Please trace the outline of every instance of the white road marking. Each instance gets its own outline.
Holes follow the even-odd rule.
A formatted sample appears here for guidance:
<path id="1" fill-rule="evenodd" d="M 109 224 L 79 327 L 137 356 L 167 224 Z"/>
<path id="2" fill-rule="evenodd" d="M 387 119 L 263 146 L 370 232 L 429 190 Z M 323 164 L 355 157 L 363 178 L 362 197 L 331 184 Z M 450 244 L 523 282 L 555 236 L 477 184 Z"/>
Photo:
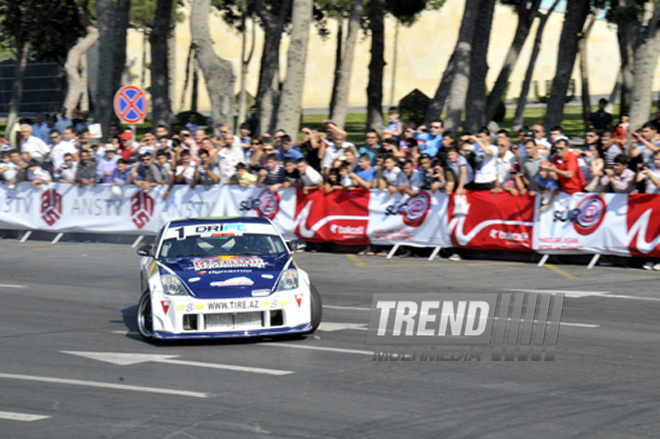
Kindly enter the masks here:
<path id="1" fill-rule="evenodd" d="M 360 330 L 362 329 L 366 329 L 367 324 L 355 323 L 347 323 L 325 322 L 321 322 L 317 330 L 324 332 L 332 332 L 344 330 L 349 329 L 356 329 Z"/>
<path id="2" fill-rule="evenodd" d="M 614 298 L 621 299 L 645 301 L 660 302 L 660 298 L 636 296 L 613 294 L 609 292 L 584 291 L 562 290 L 553 290 L 531 289 L 508 289 L 507 291 L 520 292 L 554 294 L 563 294 L 567 297 L 571 298 L 592 297 Z"/>
<path id="3" fill-rule="evenodd" d="M 19 289 L 27 287 L 24 285 L 20 285 L 4 284 L 0 284 L 0 288 L 15 288 Z"/>
<path id="4" fill-rule="evenodd" d="M 356 350 L 339 348 L 325 347 L 312 346 L 306 345 L 297 345 L 285 343 L 257 343 L 258 345 L 265 346 L 284 348 L 288 348 L 308 350 L 314 350 L 332 352 L 352 354 L 366 355 L 373 356 L 374 353 L 369 351 Z"/>
<path id="5" fill-rule="evenodd" d="M 61 378 L 14 374 L 0 373 L 0 379 L 8 379 L 63 384 L 119 390 L 142 392 L 173 395 L 200 398 L 210 398 L 211 394 L 196 392 L 168 389 L 109 383 Z"/>
<path id="6" fill-rule="evenodd" d="M 323 305 L 323 308 L 331 309 L 346 310 L 367 311 L 371 311 L 371 308 L 362 307 L 344 306 L 339 306 Z"/>
<path id="7" fill-rule="evenodd" d="M 3 411 L 0 411 L 0 419 L 29 422 L 41 420 L 45 419 L 50 418 L 50 416 L 29 414 Z"/>
<path id="8" fill-rule="evenodd" d="M 596 324 L 576 323 L 564 322 L 560 322 L 560 325 L 567 326 L 579 327 L 588 328 L 597 328 L 601 326 Z M 517 320 L 521 323 L 522 323 L 526 322 L 524 318 Z M 536 320 L 533 320 L 534 323 L 538 323 L 540 321 L 535 319 Z M 492 319 L 496 320 L 499 320 L 499 317 L 495 317 Z M 512 321 L 512 318 L 507 318 L 507 321 Z"/>
<path id="9" fill-rule="evenodd" d="M 136 331 L 114 330 L 116 331 L 112 331 L 113 334 L 130 335 L 138 335 L 140 334 Z"/>
<path id="10" fill-rule="evenodd" d="M 295 373 L 291 371 L 241 366 L 233 365 L 209 363 L 196 362 L 180 360 L 176 360 L 179 356 L 175 355 L 136 354 L 130 353 L 92 352 L 69 351 L 59 351 L 63 353 L 124 366 L 148 362 L 154 362 L 167 364 L 228 370 L 243 372 L 264 374 L 271 375 L 286 375 Z"/>

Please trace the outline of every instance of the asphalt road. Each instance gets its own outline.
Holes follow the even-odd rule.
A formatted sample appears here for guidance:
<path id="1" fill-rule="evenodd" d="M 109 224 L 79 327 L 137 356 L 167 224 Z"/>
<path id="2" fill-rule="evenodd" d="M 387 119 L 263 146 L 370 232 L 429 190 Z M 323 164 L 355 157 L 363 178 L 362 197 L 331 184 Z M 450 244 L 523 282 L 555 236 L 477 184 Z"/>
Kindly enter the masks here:
<path id="1" fill-rule="evenodd" d="M 458 438 L 604 438 L 658 437 L 660 429 L 660 383 L 657 366 L 660 362 L 660 314 L 659 273 L 627 268 L 550 265 L 542 268 L 530 263 L 473 260 L 454 263 L 443 260 L 362 257 L 323 253 L 301 253 L 295 257 L 319 288 L 325 304 L 323 325 L 314 335 L 304 338 L 269 341 L 180 343 L 165 345 L 147 345 L 136 336 L 135 315 L 138 298 L 138 255 L 126 244 L 19 242 L 0 240 L 0 438 L 222 438 L 245 437 L 303 438 L 407 437 Z M 470 293 L 513 289 L 567 291 L 555 361 L 435 361 L 373 361 L 374 348 L 365 342 L 373 292 L 447 292 Z"/>

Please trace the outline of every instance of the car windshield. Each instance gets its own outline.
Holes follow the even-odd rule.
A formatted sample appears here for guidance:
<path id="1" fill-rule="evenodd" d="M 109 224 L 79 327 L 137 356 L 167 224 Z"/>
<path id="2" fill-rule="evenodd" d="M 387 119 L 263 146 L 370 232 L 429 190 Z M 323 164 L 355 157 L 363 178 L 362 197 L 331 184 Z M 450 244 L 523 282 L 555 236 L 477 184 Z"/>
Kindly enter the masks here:
<path id="1" fill-rule="evenodd" d="M 184 257 L 207 257 L 227 255 L 274 255 L 289 252 L 280 237 L 276 235 L 254 234 L 242 234 L 231 236 L 189 236 L 183 239 L 174 238 L 163 241 L 160 252 L 159 257 L 163 258 Z"/>

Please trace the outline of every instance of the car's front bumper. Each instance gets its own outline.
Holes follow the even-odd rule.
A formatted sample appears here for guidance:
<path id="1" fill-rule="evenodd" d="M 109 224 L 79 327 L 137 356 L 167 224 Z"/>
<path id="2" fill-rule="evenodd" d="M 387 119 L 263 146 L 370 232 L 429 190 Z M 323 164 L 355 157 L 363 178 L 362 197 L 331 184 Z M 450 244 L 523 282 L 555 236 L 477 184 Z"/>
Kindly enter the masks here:
<path id="1" fill-rule="evenodd" d="M 230 331 L 218 332 L 198 332 L 172 333 L 161 331 L 154 331 L 154 337 L 163 340 L 201 339 L 234 338 L 264 337 L 284 335 L 303 334 L 308 333 L 312 327 L 311 322 L 294 327 L 289 327 L 273 328 L 258 330 Z"/>

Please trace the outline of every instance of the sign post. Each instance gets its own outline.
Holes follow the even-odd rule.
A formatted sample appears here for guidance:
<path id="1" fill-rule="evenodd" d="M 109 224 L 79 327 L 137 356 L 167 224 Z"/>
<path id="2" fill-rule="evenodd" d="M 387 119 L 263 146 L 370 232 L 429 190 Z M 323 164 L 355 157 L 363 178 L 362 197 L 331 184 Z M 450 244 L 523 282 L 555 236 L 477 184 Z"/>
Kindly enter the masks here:
<path id="1" fill-rule="evenodd" d="M 135 125 L 143 121 L 148 111 L 148 102 L 145 93 L 138 87 L 132 85 L 128 85 L 119 89 L 115 95 L 113 105 L 115 113 L 120 120 L 130 126 L 133 133 L 133 139 L 136 140 L 136 129 Z"/>

